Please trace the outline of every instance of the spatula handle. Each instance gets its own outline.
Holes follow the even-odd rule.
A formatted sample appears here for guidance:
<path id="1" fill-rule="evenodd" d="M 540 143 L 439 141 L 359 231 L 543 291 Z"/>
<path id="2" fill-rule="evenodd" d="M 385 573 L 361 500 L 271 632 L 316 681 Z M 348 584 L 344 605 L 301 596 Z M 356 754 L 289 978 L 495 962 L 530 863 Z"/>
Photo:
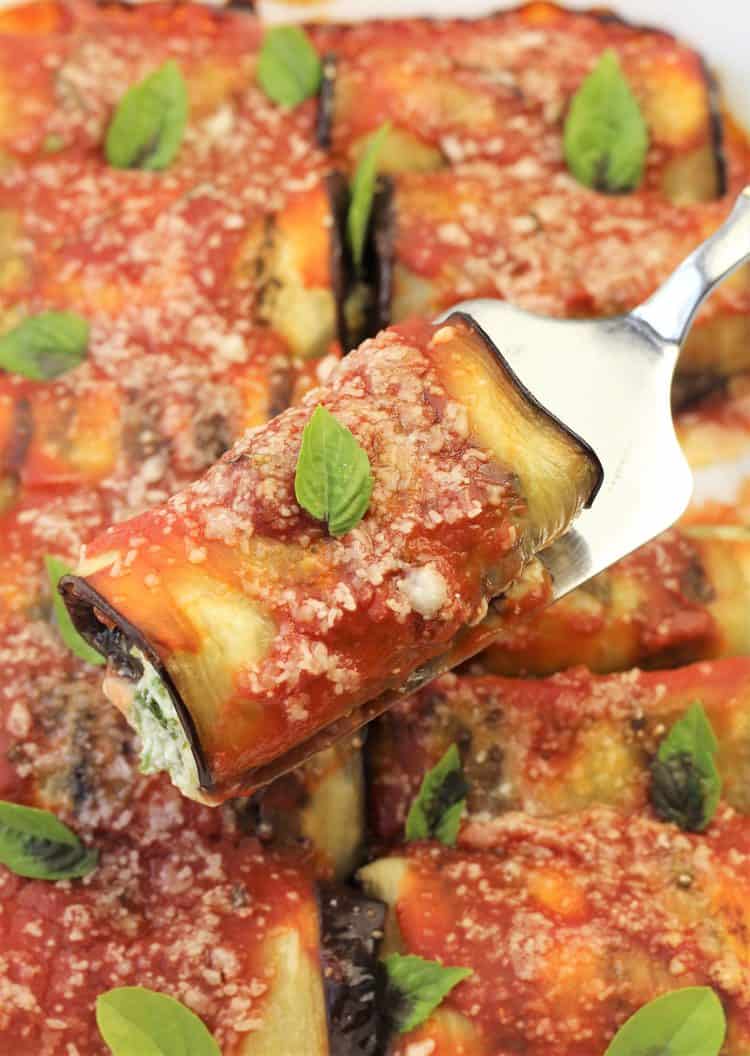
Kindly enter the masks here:
<path id="1" fill-rule="evenodd" d="M 663 340 L 679 345 L 683 342 L 698 308 L 714 287 L 750 258 L 750 185 L 740 194 L 730 215 L 723 225 L 691 254 L 656 291 L 653 295 L 631 314 L 649 325 Z"/>

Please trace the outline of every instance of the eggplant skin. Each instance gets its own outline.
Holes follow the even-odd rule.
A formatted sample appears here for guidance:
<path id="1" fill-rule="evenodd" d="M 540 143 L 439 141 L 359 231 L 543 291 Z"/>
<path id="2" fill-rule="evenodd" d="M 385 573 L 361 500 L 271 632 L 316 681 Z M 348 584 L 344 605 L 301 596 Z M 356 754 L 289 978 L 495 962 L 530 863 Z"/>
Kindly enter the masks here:
<path id="1" fill-rule="evenodd" d="M 386 915 L 386 907 L 382 902 L 365 896 L 353 888 L 342 885 L 322 885 L 319 892 L 321 927 L 321 952 L 329 1032 L 329 1056 L 385 1056 L 389 1033 L 389 1020 L 386 1009 L 386 982 L 384 970 L 378 958 L 378 952 Z"/>
<path id="2" fill-rule="evenodd" d="M 368 277 L 374 289 L 374 295 L 369 322 L 370 333 L 374 334 L 390 325 L 393 296 L 393 271 L 395 259 L 396 225 L 395 200 L 395 183 L 391 176 L 381 175 L 378 180 L 372 208 L 371 228 L 366 253 L 370 273 Z"/>
<path id="3" fill-rule="evenodd" d="M 322 76 L 318 96 L 318 108 L 315 131 L 316 141 L 321 149 L 330 150 L 332 141 L 337 70 L 337 56 L 333 53 L 326 53 L 322 59 Z"/>
<path id="4" fill-rule="evenodd" d="M 332 295 L 334 299 L 336 314 L 337 337 L 344 353 L 349 352 L 354 345 L 354 336 L 350 335 L 346 312 L 346 304 L 353 282 L 353 263 L 347 240 L 347 217 L 350 199 L 350 194 L 346 175 L 338 170 L 333 170 L 326 176 L 326 188 L 332 220 L 330 258 L 329 264 Z"/>

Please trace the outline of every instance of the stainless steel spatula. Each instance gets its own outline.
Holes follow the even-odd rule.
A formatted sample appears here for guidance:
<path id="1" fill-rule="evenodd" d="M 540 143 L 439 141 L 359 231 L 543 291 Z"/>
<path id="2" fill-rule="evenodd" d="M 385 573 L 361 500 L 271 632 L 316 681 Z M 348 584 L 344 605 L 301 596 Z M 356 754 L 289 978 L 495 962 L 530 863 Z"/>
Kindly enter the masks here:
<path id="1" fill-rule="evenodd" d="M 552 575 L 554 595 L 560 597 L 672 525 L 686 509 L 692 490 L 692 474 L 676 440 L 670 409 L 670 387 L 678 354 L 698 307 L 716 285 L 750 257 L 750 189 L 746 187 L 725 224 L 687 258 L 651 298 L 627 315 L 596 321 L 568 321 L 538 317 L 496 299 L 478 299 L 461 302 L 443 316 L 441 321 L 457 311 L 470 317 L 499 348 L 522 383 L 545 408 L 587 442 L 599 456 L 604 472 L 602 485 L 590 508 L 581 513 L 574 527 L 539 556 Z"/>

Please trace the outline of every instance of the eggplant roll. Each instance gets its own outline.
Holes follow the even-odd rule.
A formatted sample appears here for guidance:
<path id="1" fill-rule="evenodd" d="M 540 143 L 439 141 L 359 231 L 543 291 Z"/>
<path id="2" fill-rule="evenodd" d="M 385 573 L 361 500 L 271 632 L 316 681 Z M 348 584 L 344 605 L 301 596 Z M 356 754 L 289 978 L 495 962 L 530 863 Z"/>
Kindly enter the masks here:
<path id="1" fill-rule="evenodd" d="M 682 448 L 691 465 L 695 468 L 709 467 L 715 464 L 729 463 L 746 458 L 750 450 L 750 371 L 725 379 L 724 384 L 677 415 L 675 422 L 676 430 Z"/>
<path id="2" fill-rule="evenodd" d="M 661 672 L 634 671 L 599 677 L 580 667 L 545 679 L 530 680 L 446 675 L 381 717 L 372 729 L 368 744 L 368 761 L 371 831 L 380 844 L 401 838 L 406 815 L 424 776 L 454 742 L 459 747 L 467 789 L 468 818 L 494 818 L 516 809 L 541 818 L 565 814 L 602 804 L 627 813 L 647 808 L 651 797 L 651 765 L 666 732 L 696 700 L 701 700 L 719 742 L 717 761 L 726 802 L 739 812 L 750 814 L 750 659 L 732 658 Z"/>
<path id="3" fill-rule="evenodd" d="M 383 333 L 343 360 L 329 382 L 262 428 L 249 433 L 203 478 L 162 506 L 112 528 L 87 547 L 77 574 L 60 582 L 75 627 L 110 660 L 107 693 L 142 733 L 146 768 L 166 769 L 188 795 L 215 802 L 259 786 L 360 725 L 388 704 L 385 696 L 452 649 L 461 632 L 482 623 L 489 601 L 507 589 L 537 552 L 561 534 L 598 487 L 601 469 L 593 453 L 536 405 L 485 338 L 458 315 L 444 325 L 417 323 Z M 302 433 L 316 405 L 323 405 L 352 432 L 369 457 L 374 486 L 364 521 L 337 539 L 296 505 L 293 482 Z"/>
<path id="4" fill-rule="evenodd" d="M 575 90 L 603 51 L 614 47 L 643 110 L 651 140 L 645 187 L 680 203 L 716 198 L 723 190 L 722 122 L 712 81 L 699 54 L 663 31 L 628 24 L 611 16 L 569 11 L 548 3 L 533 3 L 474 21 L 416 22 L 364 25 L 355 33 L 343 27 L 320 27 L 312 31 L 319 49 L 337 55 L 325 137 L 337 158 L 351 166 L 361 154 L 369 135 L 387 118 L 392 126 L 381 154 L 381 167 L 388 172 L 425 172 L 466 161 L 487 160 L 502 168 L 532 155 L 546 165 L 551 175 L 561 167 L 561 119 Z"/>
<path id="5" fill-rule="evenodd" d="M 263 841 L 276 846 L 301 846 L 310 848 L 314 861 L 317 875 L 342 881 L 349 877 L 362 860 L 365 837 L 365 795 L 361 733 L 357 733 L 316 754 L 299 767 L 283 775 L 261 790 L 250 800 L 243 814 L 249 815 L 251 825 Z"/>
<path id="6" fill-rule="evenodd" d="M 504 1056 L 516 1052 L 531 1056 L 601 1056 L 615 1032 L 636 1009 L 667 990 L 694 985 L 712 985 L 724 1005 L 729 1028 L 722 1054 L 742 1056 L 750 1043 L 750 958 L 746 938 L 750 920 L 750 822 L 723 806 L 707 835 L 689 835 L 644 815 L 623 816 L 602 808 L 568 819 L 542 821 L 514 813 L 483 838 L 478 826 L 475 847 L 455 849 L 432 843 L 411 844 L 396 856 L 377 860 L 359 873 L 367 892 L 386 901 L 392 910 L 386 928 L 387 949 L 473 970 L 473 974 L 454 988 L 424 1025 L 392 1039 L 390 1056 L 427 1052 L 434 1056 Z"/>
<path id="7" fill-rule="evenodd" d="M 167 817 L 155 800 L 148 838 L 141 843 L 110 838 L 99 844 L 100 866 L 84 885 L 24 880 L 3 869 L 0 875 L 0 921 L 4 962 L 12 963 L 0 1015 L 3 1043 L 22 1055 L 45 1052 L 55 1056 L 76 1052 L 99 1056 L 109 1052 L 97 1029 L 94 1013 L 96 998 L 114 986 L 144 986 L 175 997 L 201 1016 L 225 1056 L 381 1056 L 373 1042 L 382 1032 L 377 950 L 382 933 L 384 906 L 358 891 L 341 887 L 316 889 L 302 856 L 279 855 L 260 848 L 255 840 L 219 837 L 193 816 L 178 830 L 179 809 Z"/>
<path id="8" fill-rule="evenodd" d="M 531 611 L 525 619 L 507 619 L 495 642 L 481 657 L 488 670 L 501 675 L 545 675 L 581 663 L 599 674 L 636 667 L 660 668 L 705 659 L 750 654 L 750 622 L 746 616 L 750 597 L 750 529 L 742 525 L 688 526 L 666 532 L 546 609 Z"/>
<path id="9" fill-rule="evenodd" d="M 594 194 L 568 176 L 551 177 L 546 166 L 533 157 L 509 168 L 475 165 L 427 173 L 402 173 L 395 176 L 390 239 L 382 239 L 392 272 L 392 319 L 397 322 L 414 314 L 434 315 L 465 298 L 496 296 L 534 312 L 562 317 L 606 317 L 629 311 L 650 295 L 694 248 L 726 219 L 734 197 L 750 179 L 750 154 L 745 143 L 733 145 L 732 180 L 728 195 L 716 201 L 678 205 L 644 189 L 621 195 Z M 705 379 L 733 375 L 750 367 L 750 269 L 743 267 L 702 308 L 681 353 L 677 371 L 686 381 L 674 394 L 685 401 Z M 641 249 L 648 232 L 650 251 L 645 260 Z"/>
<path id="10" fill-rule="evenodd" d="M 235 270 L 237 284 L 257 287 L 256 317 L 285 338 L 293 358 L 302 360 L 323 356 L 337 340 L 345 352 L 350 349 L 349 322 L 356 331 L 351 306 L 347 315 L 350 269 L 344 234 L 349 194 L 346 179 L 340 174 L 333 172 L 310 189 L 293 193 L 278 213 L 258 219 L 250 228 L 237 251 Z"/>

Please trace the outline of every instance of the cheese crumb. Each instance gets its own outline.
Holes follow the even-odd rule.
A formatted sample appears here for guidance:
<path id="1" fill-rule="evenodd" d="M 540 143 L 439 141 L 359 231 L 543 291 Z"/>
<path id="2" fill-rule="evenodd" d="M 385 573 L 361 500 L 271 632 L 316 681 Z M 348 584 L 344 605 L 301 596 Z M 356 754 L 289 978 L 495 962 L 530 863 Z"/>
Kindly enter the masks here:
<path id="1" fill-rule="evenodd" d="M 447 582 L 432 563 L 421 567 L 411 569 L 404 578 L 399 581 L 398 586 L 409 602 L 413 610 L 428 619 L 434 618 L 446 603 L 448 599 Z"/>

